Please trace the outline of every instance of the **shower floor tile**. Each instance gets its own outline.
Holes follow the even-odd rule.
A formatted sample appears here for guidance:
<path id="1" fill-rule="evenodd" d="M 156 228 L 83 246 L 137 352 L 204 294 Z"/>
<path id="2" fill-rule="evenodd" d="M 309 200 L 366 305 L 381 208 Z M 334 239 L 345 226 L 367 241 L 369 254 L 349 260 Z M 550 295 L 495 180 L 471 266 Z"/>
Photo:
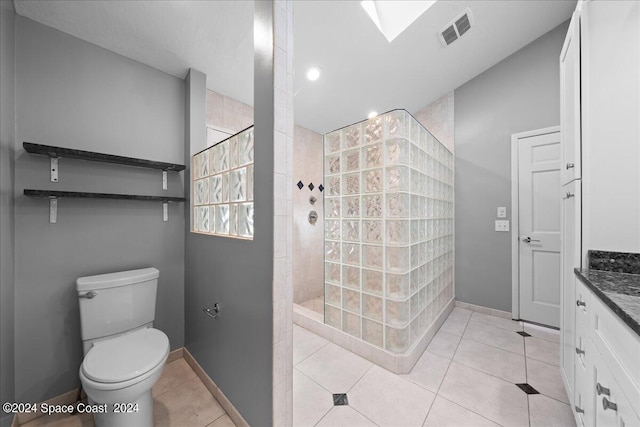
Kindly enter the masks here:
<path id="1" fill-rule="evenodd" d="M 153 387 L 154 409 L 154 423 L 155 427 L 166 426 L 223 427 L 231 427 L 235 425 L 193 370 L 184 359 L 181 358 L 166 364 L 162 376 Z M 93 417 L 89 414 L 75 415 L 58 414 L 51 416 L 42 416 L 20 426 L 27 427 L 89 427 L 95 425 Z"/>
<path id="2" fill-rule="evenodd" d="M 321 315 L 324 315 L 324 299 L 323 295 L 318 297 L 314 298 L 298 304 Z"/>
<path id="3" fill-rule="evenodd" d="M 531 328 L 509 320 L 490 316 L 479 316 L 468 310 L 457 308 L 451 313 L 446 329 L 439 332 L 409 375 L 396 375 L 375 365 L 365 369 L 357 363 L 358 356 L 349 357 L 347 350 L 338 351 L 330 342 L 315 350 L 301 362 L 294 363 L 294 370 L 308 371 L 308 380 L 317 384 L 320 403 L 309 402 L 310 396 L 294 386 L 293 395 L 294 419 L 306 421 L 293 426 L 363 426 L 402 427 L 475 425 L 479 426 L 514 425 L 562 425 L 568 427 L 575 425 L 557 366 L 539 360 L 545 351 L 555 356 L 555 331 Z M 294 335 L 294 346 L 305 347 L 315 334 L 301 328 Z M 347 393 L 349 406 L 330 406 L 331 393 Z M 540 394 L 529 396 L 515 385 L 522 382 L 534 384 Z M 534 337 L 523 337 L 514 332 L 526 329 Z M 305 417 L 306 408 L 315 408 L 312 417 Z"/>

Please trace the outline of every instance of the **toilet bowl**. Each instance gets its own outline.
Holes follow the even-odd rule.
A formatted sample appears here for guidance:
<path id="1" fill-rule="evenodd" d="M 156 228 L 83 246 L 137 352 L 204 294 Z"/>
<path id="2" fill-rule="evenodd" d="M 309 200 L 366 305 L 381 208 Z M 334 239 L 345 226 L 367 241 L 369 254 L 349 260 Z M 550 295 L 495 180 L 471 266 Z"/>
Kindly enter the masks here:
<path id="1" fill-rule="evenodd" d="M 161 376 L 169 351 L 169 340 L 163 332 L 152 328 L 144 328 L 128 334 L 96 342 L 84 358 L 79 374 L 83 387 L 92 403 L 107 404 L 107 412 L 95 414 L 97 424 L 101 426 L 153 426 L 152 387 Z"/>
<path id="2" fill-rule="evenodd" d="M 84 357 L 79 373 L 80 380 L 91 404 L 100 405 L 106 412 L 94 411 L 96 426 L 101 427 L 153 427 L 153 407 L 152 388 L 161 375 L 169 353 L 169 340 L 163 332 L 153 327 L 159 272 L 155 267 L 79 278 L 76 282 L 76 289 L 78 293 Z"/>

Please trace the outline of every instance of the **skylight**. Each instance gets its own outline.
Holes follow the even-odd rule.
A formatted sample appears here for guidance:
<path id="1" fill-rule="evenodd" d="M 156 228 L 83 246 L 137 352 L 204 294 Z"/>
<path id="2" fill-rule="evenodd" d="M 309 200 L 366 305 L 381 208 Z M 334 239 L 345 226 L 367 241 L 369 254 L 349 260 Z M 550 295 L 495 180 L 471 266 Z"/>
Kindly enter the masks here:
<path id="1" fill-rule="evenodd" d="M 424 1 L 412 0 L 363 0 L 361 5 L 388 41 L 391 42 L 400 34 L 431 6 L 437 1 L 435 0 Z"/>

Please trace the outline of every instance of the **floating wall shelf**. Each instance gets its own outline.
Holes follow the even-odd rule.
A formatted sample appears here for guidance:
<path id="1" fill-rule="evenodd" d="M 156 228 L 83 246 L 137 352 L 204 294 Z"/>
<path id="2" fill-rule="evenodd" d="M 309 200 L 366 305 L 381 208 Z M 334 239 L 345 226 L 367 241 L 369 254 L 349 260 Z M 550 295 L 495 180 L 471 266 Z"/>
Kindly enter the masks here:
<path id="1" fill-rule="evenodd" d="M 184 202 L 185 198 L 179 197 L 157 196 L 105 193 L 80 192 L 66 191 L 46 190 L 24 189 L 24 196 L 46 198 L 50 199 L 49 219 L 50 223 L 57 223 L 57 206 L 58 198 L 74 198 L 97 199 L 126 200 L 149 201 L 162 202 L 163 206 L 163 221 L 168 221 L 168 202 Z"/>
<path id="2" fill-rule="evenodd" d="M 124 194 L 103 193 L 83 192 L 43 190 L 25 189 L 24 196 L 37 197 L 62 198 L 77 198 L 100 199 L 112 199 L 129 200 L 167 202 L 184 202 L 186 198 L 178 197 L 155 196 Z"/>
<path id="3" fill-rule="evenodd" d="M 50 157 L 50 178 L 51 182 L 58 182 L 58 158 L 62 157 L 107 163 L 117 164 L 162 170 L 162 186 L 163 190 L 167 190 L 167 171 L 173 171 L 178 172 L 185 169 L 185 165 L 162 162 L 101 153 L 33 143 L 27 142 L 23 142 L 23 147 L 28 153 L 45 155 Z"/>
<path id="4" fill-rule="evenodd" d="M 185 165 L 168 163 L 149 160 L 87 151 L 47 145 L 38 144 L 27 142 L 23 142 L 23 146 L 26 151 L 33 154 L 37 154 L 46 155 L 52 158 L 57 158 L 61 157 L 79 159 L 100 162 L 113 163 L 118 164 L 141 167 L 171 171 L 181 171 L 185 169 Z"/>
<path id="5" fill-rule="evenodd" d="M 62 157 L 107 163 L 117 164 L 162 170 L 162 189 L 167 191 L 167 171 L 173 171 L 177 172 L 185 170 L 185 165 L 107 154 L 27 142 L 23 142 L 23 147 L 27 153 L 45 155 L 50 157 L 50 182 L 58 182 L 58 158 Z M 25 189 L 23 195 L 33 197 L 50 197 L 50 223 L 55 223 L 57 219 L 57 198 L 64 198 L 118 199 L 123 200 L 156 201 L 163 203 L 163 221 L 168 221 L 168 202 L 184 202 L 185 198 L 177 197 L 100 193 L 63 191 L 39 190 Z"/>

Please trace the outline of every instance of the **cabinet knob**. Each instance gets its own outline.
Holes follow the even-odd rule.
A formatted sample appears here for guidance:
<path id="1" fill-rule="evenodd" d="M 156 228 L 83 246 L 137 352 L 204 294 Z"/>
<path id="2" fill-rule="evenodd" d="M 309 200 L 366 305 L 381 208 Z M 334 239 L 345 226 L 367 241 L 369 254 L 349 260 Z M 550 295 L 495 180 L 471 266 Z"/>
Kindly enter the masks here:
<path id="1" fill-rule="evenodd" d="M 581 354 L 585 354 L 585 350 L 581 349 L 578 347 L 575 348 L 576 354 L 580 355 Z"/>
<path id="2" fill-rule="evenodd" d="M 610 396 L 610 389 L 607 388 L 602 386 L 600 383 L 597 383 L 596 388 L 597 394 L 599 395 L 603 394 L 607 396 Z"/>
<path id="3" fill-rule="evenodd" d="M 584 413 L 585 411 L 581 408 L 579 406 L 575 405 L 574 407 L 576 412 L 579 413 Z"/>
<path id="4" fill-rule="evenodd" d="M 564 195 L 563 199 L 567 199 L 571 198 L 575 196 L 576 195 L 569 192 L 567 192 L 565 196 Z"/>
<path id="5" fill-rule="evenodd" d="M 574 168 L 575 164 L 574 166 L 574 163 L 566 163 L 566 168 L 567 170 L 570 169 Z"/>
<path id="6" fill-rule="evenodd" d="M 609 409 L 615 411 L 617 411 L 617 404 L 614 403 L 609 401 L 606 397 L 603 397 L 603 406 L 604 410 L 608 410 Z"/>
<path id="7" fill-rule="evenodd" d="M 578 300 L 577 299 L 576 304 L 579 307 L 583 306 L 581 307 L 586 307 L 586 302 Z"/>

